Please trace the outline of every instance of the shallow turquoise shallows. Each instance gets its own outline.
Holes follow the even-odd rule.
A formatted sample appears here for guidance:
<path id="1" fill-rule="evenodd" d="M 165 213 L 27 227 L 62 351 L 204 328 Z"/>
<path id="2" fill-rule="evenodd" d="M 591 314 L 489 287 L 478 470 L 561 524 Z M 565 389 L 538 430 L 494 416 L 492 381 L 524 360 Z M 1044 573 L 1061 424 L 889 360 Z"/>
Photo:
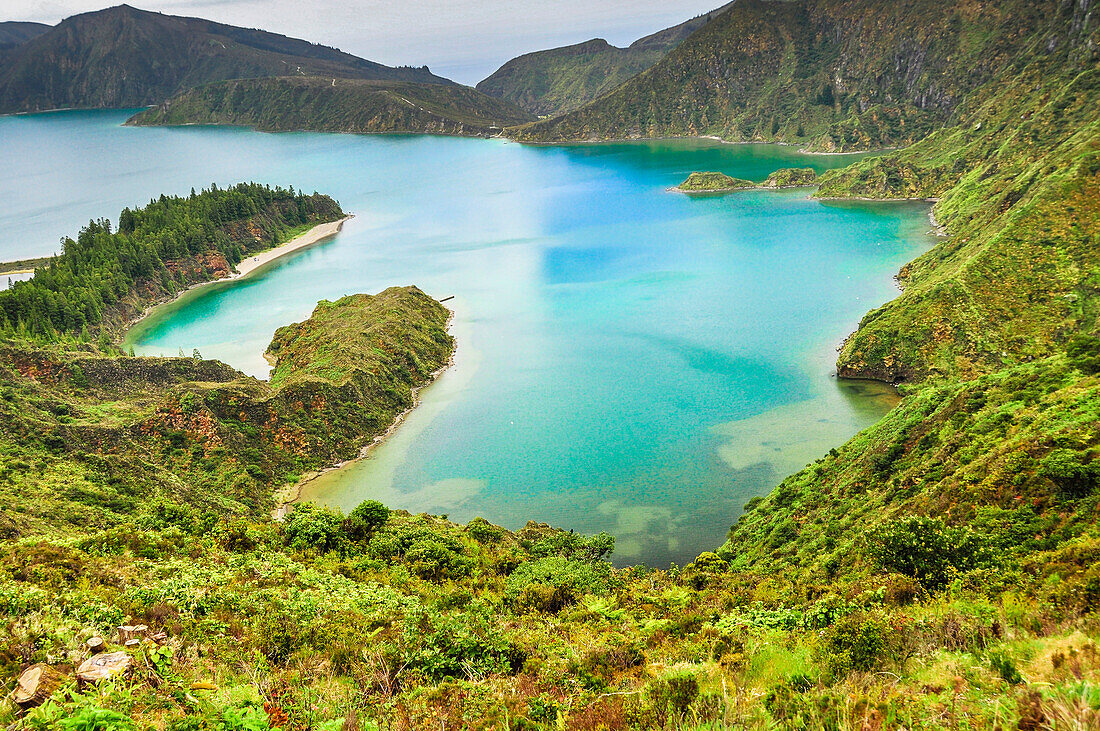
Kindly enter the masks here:
<path id="1" fill-rule="evenodd" d="M 716 170 L 757 181 L 782 166 L 836 167 L 852 158 L 802 155 L 789 148 L 674 141 L 535 148 L 499 140 L 260 133 L 228 128 L 137 129 L 121 127 L 125 112 L 55 114 L 0 119 L 1 260 L 46 253 L 92 216 L 112 215 L 157 195 L 246 179 L 328 192 L 355 216 L 337 237 L 280 260 L 245 280 L 202 288 L 153 313 L 129 337 L 141 354 L 203 353 L 265 378 L 263 351 L 278 326 L 307 317 L 317 300 L 413 283 L 437 298 L 453 297 L 456 363 L 424 396 L 399 430 L 365 459 L 306 484 L 303 496 L 347 509 L 370 497 L 415 512 L 445 513 L 462 522 L 478 515 L 515 529 L 531 518 L 589 533 L 605 529 L 617 536 L 616 562 L 681 563 L 720 544 L 744 503 L 882 416 L 894 401 L 889 389 L 869 383 L 841 383 L 831 376 L 836 346 L 864 313 L 895 295 L 893 273 L 928 246 L 926 205 L 825 203 L 807 199 L 807 190 L 757 191 L 697 199 L 666 190 L 695 170 Z"/>

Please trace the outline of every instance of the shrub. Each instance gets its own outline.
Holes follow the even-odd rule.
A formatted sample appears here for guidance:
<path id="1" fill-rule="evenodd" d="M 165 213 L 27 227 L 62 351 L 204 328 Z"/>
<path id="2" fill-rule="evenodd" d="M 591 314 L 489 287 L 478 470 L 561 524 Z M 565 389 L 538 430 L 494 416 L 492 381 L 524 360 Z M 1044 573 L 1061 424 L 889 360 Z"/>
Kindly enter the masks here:
<path id="1" fill-rule="evenodd" d="M 504 536 L 504 531 L 483 518 L 477 517 L 470 521 L 466 529 L 469 534 L 476 540 L 482 543 L 495 543 L 500 541 Z"/>
<path id="2" fill-rule="evenodd" d="M 410 570 L 422 579 L 438 582 L 450 579 L 457 579 L 469 575 L 475 563 L 473 560 L 462 555 L 446 542 L 439 540 L 424 539 L 416 542 L 405 552 L 405 560 Z"/>
<path id="3" fill-rule="evenodd" d="M 343 530 L 350 540 L 359 542 L 369 540 L 376 530 L 382 526 L 389 520 L 391 511 L 379 501 L 369 500 L 361 503 L 348 515 L 343 524 Z"/>
<path id="4" fill-rule="evenodd" d="M 526 609 L 554 613 L 574 603 L 585 594 L 598 594 L 606 591 L 607 565 L 596 565 L 558 556 L 552 556 L 521 564 L 506 580 L 505 598 L 512 606 L 520 610 Z"/>
<path id="5" fill-rule="evenodd" d="M 868 551 L 882 571 L 899 573 L 916 579 L 930 590 L 940 589 L 947 584 L 953 573 L 977 568 L 988 556 L 983 540 L 970 529 L 948 527 L 939 519 L 911 516 L 898 520 L 886 522 L 870 531 L 867 536 Z"/>
<path id="6" fill-rule="evenodd" d="M 680 673 L 652 681 L 647 689 L 647 693 L 654 707 L 668 715 L 679 718 L 684 716 L 699 694 L 699 684 L 695 676 L 689 673 Z"/>
<path id="7" fill-rule="evenodd" d="M 1079 498 L 1089 495 L 1100 483 L 1100 464 L 1096 460 L 1085 462 L 1081 453 L 1066 449 L 1055 449 L 1040 461 L 1039 475 L 1053 483 L 1062 495 L 1069 498 Z"/>
<path id="8" fill-rule="evenodd" d="M 307 503 L 297 506 L 287 519 L 284 528 L 284 538 L 287 545 L 296 550 L 303 551 L 312 549 L 320 553 L 334 552 L 346 555 L 349 545 L 343 530 L 344 518 L 340 513 L 329 508 Z"/>
<path id="9" fill-rule="evenodd" d="M 728 571 L 730 564 L 716 553 L 707 551 L 702 553 L 691 563 L 686 566 L 681 577 L 696 590 L 701 590 L 714 578 Z"/>
<path id="10" fill-rule="evenodd" d="M 1067 353 L 1071 365 L 1084 373 L 1092 375 L 1100 374 L 1100 338 L 1087 335 L 1079 335 L 1071 340 L 1067 347 Z"/>
<path id="11" fill-rule="evenodd" d="M 528 654 L 481 618 L 430 615 L 424 614 L 416 621 L 407 622 L 404 634 L 405 662 L 410 669 L 418 670 L 425 678 L 437 682 L 450 678 L 461 679 L 481 677 L 492 674 L 514 674 L 520 671 Z"/>
<path id="12" fill-rule="evenodd" d="M 875 615 L 861 613 L 849 615 L 841 619 L 826 632 L 823 649 L 825 653 L 824 660 L 831 674 L 836 678 L 842 678 L 852 671 L 869 672 L 879 667 L 885 658 L 887 647 L 888 626 L 883 619 Z"/>
<path id="13" fill-rule="evenodd" d="M 1005 681 L 1012 685 L 1017 685 L 1025 681 L 1014 662 L 1006 653 L 999 651 L 991 653 L 989 659 L 991 668 Z"/>
<path id="14" fill-rule="evenodd" d="M 595 562 L 604 560 L 613 552 L 615 539 L 609 534 L 602 532 L 589 538 L 571 531 L 552 530 L 526 545 L 528 551 L 533 557 L 542 558 L 556 556 L 586 562 Z"/>
<path id="15" fill-rule="evenodd" d="M 274 665 L 281 665 L 286 663 L 297 649 L 306 644 L 309 637 L 309 630 L 298 618 L 287 612 L 259 613 L 253 637 L 258 650 Z"/>

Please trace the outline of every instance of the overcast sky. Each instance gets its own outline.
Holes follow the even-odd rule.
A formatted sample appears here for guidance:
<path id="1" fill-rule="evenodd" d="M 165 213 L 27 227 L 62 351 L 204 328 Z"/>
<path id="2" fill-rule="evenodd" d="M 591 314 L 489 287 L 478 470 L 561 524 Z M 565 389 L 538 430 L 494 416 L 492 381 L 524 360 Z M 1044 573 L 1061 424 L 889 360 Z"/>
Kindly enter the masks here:
<path id="1" fill-rule="evenodd" d="M 721 6 L 725 0 L 440 0 L 128 0 L 133 6 L 172 14 L 196 16 L 245 27 L 256 27 L 332 46 L 366 58 L 391 65 L 429 65 L 434 72 L 473 85 L 512 57 L 522 53 L 602 37 L 617 45 L 625 45 L 642 36 Z M 118 4 L 121 0 L 0 0 L 0 19 L 34 21 L 55 24 L 70 15 Z"/>

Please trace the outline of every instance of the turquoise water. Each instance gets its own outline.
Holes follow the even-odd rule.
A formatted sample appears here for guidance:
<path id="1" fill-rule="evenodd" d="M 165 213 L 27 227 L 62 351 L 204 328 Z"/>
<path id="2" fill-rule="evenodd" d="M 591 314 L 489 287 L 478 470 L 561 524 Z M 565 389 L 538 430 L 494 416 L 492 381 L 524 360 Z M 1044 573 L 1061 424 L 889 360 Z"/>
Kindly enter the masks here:
<path id="1" fill-rule="evenodd" d="M 456 365 L 423 394 L 424 402 L 393 437 L 356 464 L 306 485 L 305 496 L 349 509 L 366 497 L 463 521 L 478 515 L 513 528 L 533 519 L 588 532 L 607 530 L 617 535 L 618 562 L 681 563 L 720 544 L 744 502 L 879 418 L 894 401 L 889 390 L 873 384 L 838 383 L 831 375 L 835 347 L 865 312 L 896 294 L 891 275 L 928 245 L 926 205 L 829 203 L 807 200 L 805 190 L 758 191 L 695 199 L 665 190 L 700 168 L 758 180 L 780 166 L 843 166 L 849 158 L 801 155 L 790 148 L 677 141 L 534 148 L 499 140 L 257 133 L 229 128 L 133 129 L 120 127 L 124 112 L 59 114 L 0 119 L 0 154 L 15 161 L 0 176 L 5 202 L 0 260 L 46 253 L 84 221 L 161 194 L 247 179 L 331 193 L 355 216 L 336 238 L 286 257 L 244 280 L 203 288 L 158 311 L 130 335 L 139 352 L 155 355 L 198 350 L 263 378 L 268 368 L 261 355 L 277 326 L 307 317 L 317 299 L 414 283 L 436 298 L 453 296 Z"/>

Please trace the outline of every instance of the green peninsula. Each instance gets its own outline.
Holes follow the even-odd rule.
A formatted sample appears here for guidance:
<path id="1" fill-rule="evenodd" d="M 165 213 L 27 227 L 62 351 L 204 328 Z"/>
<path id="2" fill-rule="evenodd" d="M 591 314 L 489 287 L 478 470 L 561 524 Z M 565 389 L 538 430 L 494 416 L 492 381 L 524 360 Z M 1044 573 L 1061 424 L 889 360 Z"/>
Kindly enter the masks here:
<path id="1" fill-rule="evenodd" d="M 510 103 L 464 86 L 405 82 L 373 81 L 325 77 L 281 77 L 270 79 L 243 79 L 214 83 L 192 89 L 134 116 L 127 124 L 145 126 L 156 125 L 212 124 L 249 126 L 262 131 L 320 131 L 350 133 L 422 133 L 473 136 L 499 136 L 505 127 L 529 121 L 532 116 Z"/>

